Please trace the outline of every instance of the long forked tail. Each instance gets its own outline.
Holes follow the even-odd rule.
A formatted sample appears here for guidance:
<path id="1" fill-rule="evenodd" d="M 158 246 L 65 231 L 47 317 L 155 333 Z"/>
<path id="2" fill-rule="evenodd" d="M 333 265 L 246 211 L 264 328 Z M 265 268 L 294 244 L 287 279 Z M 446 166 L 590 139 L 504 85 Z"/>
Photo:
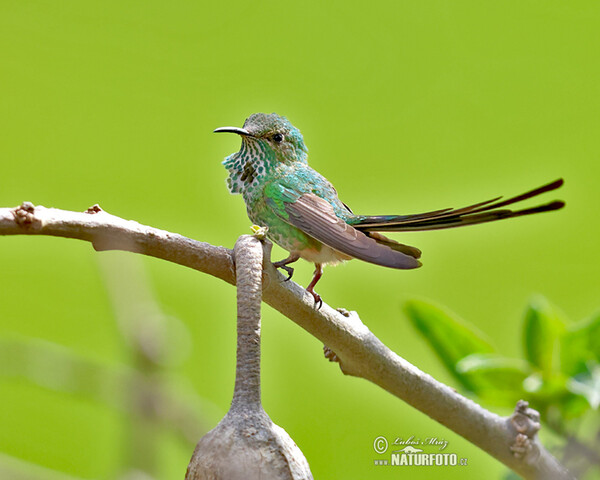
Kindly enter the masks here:
<path id="1" fill-rule="evenodd" d="M 518 210 L 512 210 L 503 207 L 537 196 L 543 193 L 557 189 L 564 183 L 562 178 L 548 184 L 517 196 L 503 200 L 499 197 L 462 208 L 456 209 L 449 208 L 420 214 L 404 215 L 359 216 L 353 226 L 358 229 L 366 232 L 399 231 L 413 231 L 443 229 L 483 223 L 504 219 L 561 209 L 566 204 L 562 201 L 558 200 L 537 206 Z"/>

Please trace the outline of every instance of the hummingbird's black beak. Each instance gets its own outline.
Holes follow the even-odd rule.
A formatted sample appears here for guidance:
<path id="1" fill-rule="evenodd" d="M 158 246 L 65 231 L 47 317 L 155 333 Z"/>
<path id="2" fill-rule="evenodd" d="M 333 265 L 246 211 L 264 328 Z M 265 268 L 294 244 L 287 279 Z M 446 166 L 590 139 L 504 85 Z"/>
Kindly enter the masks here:
<path id="1" fill-rule="evenodd" d="M 216 129 L 215 129 L 213 133 L 234 133 L 239 135 L 248 136 L 253 136 L 251 133 L 246 130 L 242 128 L 234 127 L 221 127 Z"/>

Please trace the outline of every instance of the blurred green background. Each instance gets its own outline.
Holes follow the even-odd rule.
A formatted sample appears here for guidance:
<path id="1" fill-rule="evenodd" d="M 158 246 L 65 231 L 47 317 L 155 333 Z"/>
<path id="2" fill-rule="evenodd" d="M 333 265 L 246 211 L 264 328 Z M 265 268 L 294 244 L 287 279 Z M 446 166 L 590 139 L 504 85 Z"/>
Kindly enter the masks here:
<path id="1" fill-rule="evenodd" d="M 239 148 L 239 138 L 211 134 L 215 127 L 241 124 L 254 111 L 284 114 L 302 131 L 310 151 L 310 163 L 335 184 L 342 199 L 360 214 L 408 213 L 460 206 L 502 194 L 513 195 L 563 176 L 567 183 L 555 196 L 568 202 L 561 212 L 455 230 L 397 235 L 398 240 L 422 248 L 424 267 L 416 271 L 394 271 L 358 262 L 327 269 L 318 291 L 331 306 L 357 310 L 368 327 L 396 352 L 443 382 L 454 383 L 401 313 L 402 302 L 415 297 L 436 300 L 478 326 L 506 356 L 520 353 L 520 321 L 527 301 L 533 293 L 542 293 L 577 321 L 600 308 L 599 206 L 600 150 L 600 5 L 597 1 L 429 2 L 346 2 L 42 1 L 0 0 L 0 206 L 15 206 L 25 201 L 82 212 L 96 202 L 112 214 L 229 248 L 250 226 L 242 199 L 228 194 L 221 159 Z M 265 305 L 263 321 L 263 402 L 272 419 L 286 430 L 303 450 L 316 478 L 500 478 L 505 468 L 469 443 L 370 383 L 343 375 L 322 357 L 321 343 Z M 127 267 L 126 253 L 95 253 L 89 244 L 72 240 L 21 236 L 0 238 L 0 334 L 5 338 L 34 338 L 57 344 L 78 357 L 112 369 L 133 361 L 116 323 L 107 270 Z M 124 451 L 131 450 L 131 418 L 92 396 L 33 385 L 24 375 L 12 375 L 7 366 L 0 381 L 0 459 L 13 457 L 79 478 L 112 479 L 124 468 Z M 161 374 L 203 398 L 203 422 L 210 429 L 228 409 L 233 387 L 235 358 L 235 289 L 215 279 L 164 261 L 146 258 L 141 262 L 156 303 L 167 316 L 177 318 L 189 333 L 190 354 Z M 448 450 L 470 459 L 467 469 L 382 468 L 373 466 L 373 439 L 380 434 L 389 437 L 432 436 L 449 440 Z M 161 426 L 157 431 L 156 459 L 160 479 L 182 479 L 193 447 Z M 306 286 L 313 266 L 303 263 L 294 278 Z M 277 260 L 286 253 L 274 248 Z"/>

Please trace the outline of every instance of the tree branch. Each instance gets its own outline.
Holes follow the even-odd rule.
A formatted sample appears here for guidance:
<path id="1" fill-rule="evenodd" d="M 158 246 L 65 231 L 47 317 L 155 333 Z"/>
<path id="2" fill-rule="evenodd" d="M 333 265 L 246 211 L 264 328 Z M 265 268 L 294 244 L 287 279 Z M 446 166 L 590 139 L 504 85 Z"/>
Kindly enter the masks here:
<path id="1" fill-rule="evenodd" d="M 313 297 L 292 281 L 286 283 L 269 261 L 270 253 L 268 245 L 265 254 L 263 281 L 263 300 L 323 342 L 337 354 L 343 373 L 366 378 L 467 439 L 527 479 L 570 479 L 570 475 L 541 444 L 536 436 L 535 419 L 521 404 L 513 416 L 506 418 L 491 413 L 415 367 L 387 348 L 361 321 L 356 312 L 342 314 L 325 304 L 317 311 L 313 306 Z M 96 250 L 124 250 L 152 256 L 183 265 L 220 278 L 231 284 L 236 284 L 232 251 L 107 214 L 95 206 L 82 213 L 38 207 L 26 202 L 18 208 L 0 208 L 0 235 L 26 234 L 59 236 L 90 241 Z"/>
<path id="2" fill-rule="evenodd" d="M 187 469 L 186 480 L 253 480 L 266 479 L 313 480 L 309 466 L 303 454 L 285 430 L 273 423 L 262 407 L 260 396 L 260 359 L 263 246 L 255 236 L 243 235 L 237 240 L 234 251 L 237 285 L 237 355 L 235 388 L 230 410 L 214 429 L 201 438 L 195 449 Z"/>
<path id="3" fill-rule="evenodd" d="M 247 236 L 242 236 L 237 241 L 234 251 L 236 266 L 237 296 L 237 343 L 236 378 L 231 409 L 262 410 L 261 397 L 260 365 L 261 351 L 261 314 L 263 250 L 257 239 Z"/>

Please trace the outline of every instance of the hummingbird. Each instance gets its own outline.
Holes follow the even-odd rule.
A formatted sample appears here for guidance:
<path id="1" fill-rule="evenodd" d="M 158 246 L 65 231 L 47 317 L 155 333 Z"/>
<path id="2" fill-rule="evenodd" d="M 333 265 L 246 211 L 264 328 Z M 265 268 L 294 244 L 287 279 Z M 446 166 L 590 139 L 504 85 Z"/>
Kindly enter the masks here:
<path id="1" fill-rule="evenodd" d="M 313 297 L 316 308 L 321 308 L 322 298 L 313 290 L 323 273 L 323 265 L 358 259 L 374 264 L 397 269 L 413 269 L 421 266 L 419 249 L 386 237 L 381 232 L 392 232 L 434 230 L 465 226 L 560 209 L 566 204 L 558 200 L 533 207 L 511 210 L 504 207 L 558 188 L 564 183 L 561 179 L 519 195 L 504 200 L 498 197 L 461 208 L 446 208 L 418 214 L 396 215 L 357 215 L 339 199 L 336 190 L 328 180 L 308 165 L 308 151 L 300 131 L 284 117 L 276 114 L 255 113 L 246 119 L 243 127 L 218 127 L 214 133 L 233 133 L 241 136 L 241 149 L 225 158 L 223 164 L 228 171 L 227 185 L 231 194 L 242 194 L 250 221 L 261 227 L 267 227 L 267 237 L 290 253 L 288 257 L 272 264 L 288 273 L 286 281 L 292 277 L 294 269 L 289 265 L 302 258 L 315 264 L 314 276 L 306 289 Z"/>

